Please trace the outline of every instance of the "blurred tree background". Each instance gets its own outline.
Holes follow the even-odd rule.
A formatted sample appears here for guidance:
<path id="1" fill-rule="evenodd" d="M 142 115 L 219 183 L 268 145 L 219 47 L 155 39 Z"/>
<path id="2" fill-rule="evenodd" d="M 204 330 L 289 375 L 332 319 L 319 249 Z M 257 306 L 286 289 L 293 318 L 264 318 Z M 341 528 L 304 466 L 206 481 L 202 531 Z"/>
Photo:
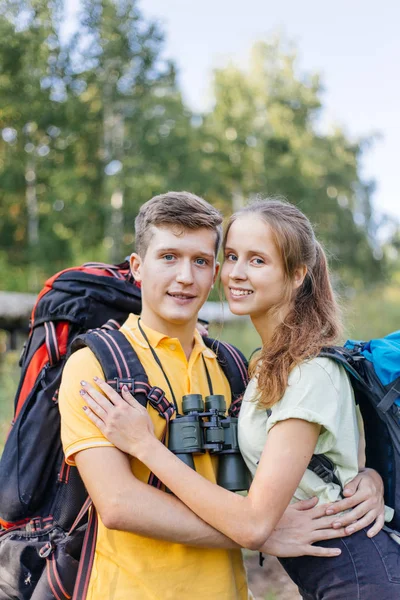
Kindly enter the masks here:
<path id="1" fill-rule="evenodd" d="M 361 160 L 373 139 L 350 139 L 340 127 L 327 133 L 321 126 L 323 87 L 319 75 L 304 72 L 298 64 L 296 48 L 280 36 L 255 44 L 246 70 L 230 64 L 215 71 L 211 83 L 215 103 L 203 114 L 195 113 L 184 103 L 176 74 L 177 66 L 163 58 L 163 34 L 158 25 L 143 18 L 137 0 L 82 0 L 79 22 L 74 34 L 65 39 L 63 0 L 2 0 L 0 12 L 0 290 L 37 292 L 47 277 L 60 269 L 89 260 L 119 261 L 134 248 L 133 222 L 140 205 L 155 194 L 174 189 L 187 189 L 205 197 L 227 215 L 256 196 L 282 195 L 300 207 L 311 219 L 330 256 L 335 285 L 342 296 L 347 315 L 347 332 L 358 337 L 380 335 L 399 326 L 400 230 L 388 217 L 378 217 L 372 203 L 374 183 L 361 177 Z M 227 326 L 223 334 L 249 351 L 256 342 L 253 333 L 241 334 Z"/>
<path id="2" fill-rule="evenodd" d="M 276 37 L 255 44 L 246 70 L 230 64 L 215 71 L 211 83 L 214 100 L 212 108 L 200 115 L 184 104 L 177 76 L 177 66 L 163 57 L 164 35 L 157 23 L 143 19 L 137 0 L 81 0 L 81 12 L 76 32 L 66 40 L 64 33 L 64 8 L 62 0 L 1 0 L 0 13 L 0 291 L 38 292 L 46 278 L 58 270 L 87 261 L 121 261 L 134 247 L 133 223 L 140 205 L 154 195 L 169 190 L 189 190 L 206 198 L 227 215 L 256 196 L 281 195 L 297 205 L 309 216 L 330 257 L 333 276 L 345 310 L 347 334 L 360 338 L 380 336 L 400 327 L 400 228 L 388 217 L 378 217 L 372 202 L 375 184 L 361 176 L 361 160 L 373 139 L 352 139 L 339 127 L 328 133 L 320 126 L 324 107 L 323 85 L 318 74 L 305 73 L 298 64 L 296 48 L 283 38 Z M 12 399 L 19 377 L 15 352 L 6 353 L 5 333 L 0 331 L 0 454 L 12 411 Z M 232 341 L 248 355 L 260 343 L 251 326 L 235 323 L 212 327 L 212 334 Z"/>
<path id="3" fill-rule="evenodd" d="M 360 177 L 360 159 L 371 140 L 350 140 L 341 129 L 322 134 L 318 121 L 323 108 L 323 90 L 319 75 L 303 73 L 297 64 L 296 50 L 283 40 L 275 39 L 255 44 L 247 71 L 232 65 L 214 72 L 213 87 L 215 103 L 206 114 L 194 114 L 183 102 L 177 79 L 175 65 L 163 59 L 163 35 L 156 23 L 146 22 L 140 13 L 136 0 L 83 0 L 78 31 L 67 42 L 63 38 L 63 5 L 61 0 L 2 0 L 0 14 L 0 290 L 37 291 L 48 274 L 84 260 L 118 260 L 131 251 L 134 242 L 133 221 L 140 204 L 156 194 L 171 189 L 187 189 L 204 196 L 227 214 L 255 195 L 284 195 L 308 214 L 329 251 L 336 280 L 345 289 L 359 290 L 389 281 L 397 267 L 398 232 L 383 248 L 378 241 L 378 226 L 371 202 L 373 183 Z"/>

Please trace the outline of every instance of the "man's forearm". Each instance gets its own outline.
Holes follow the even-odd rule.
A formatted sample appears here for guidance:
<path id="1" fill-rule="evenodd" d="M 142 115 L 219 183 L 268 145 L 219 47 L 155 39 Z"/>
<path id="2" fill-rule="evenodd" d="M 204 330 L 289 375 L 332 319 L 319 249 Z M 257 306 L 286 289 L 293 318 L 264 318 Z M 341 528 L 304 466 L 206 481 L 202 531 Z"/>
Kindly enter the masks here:
<path id="1" fill-rule="evenodd" d="M 172 542 L 201 547 L 218 548 L 239 548 L 234 542 L 204 522 L 174 496 L 161 491 L 135 478 L 131 471 L 128 457 L 115 448 L 95 448 L 79 452 L 76 456 L 77 467 L 102 521 L 107 528 L 131 532 L 144 536 Z"/>
<path id="2" fill-rule="evenodd" d="M 162 540 L 194 546 L 214 548 L 240 548 L 237 544 L 203 521 L 174 496 L 161 491 L 141 482 L 136 480 L 132 494 L 120 495 L 116 498 L 115 512 L 110 524 L 115 529 L 129 531 L 137 534 Z"/>

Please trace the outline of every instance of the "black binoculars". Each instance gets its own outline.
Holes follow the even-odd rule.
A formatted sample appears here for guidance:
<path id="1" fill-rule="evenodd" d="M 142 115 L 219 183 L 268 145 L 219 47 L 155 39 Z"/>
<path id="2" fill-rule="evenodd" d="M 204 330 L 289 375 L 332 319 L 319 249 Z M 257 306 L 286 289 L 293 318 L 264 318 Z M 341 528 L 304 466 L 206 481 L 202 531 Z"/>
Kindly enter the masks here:
<path id="1" fill-rule="evenodd" d="M 249 472 L 240 453 L 238 442 L 238 418 L 226 416 L 226 403 L 223 395 L 211 395 L 206 397 L 203 405 L 202 394 L 190 394 L 184 396 L 182 400 L 182 409 L 183 415 L 179 415 L 170 422 L 168 448 L 191 468 L 195 469 L 193 457 L 194 454 L 202 454 L 208 451 L 219 456 L 217 484 L 231 491 L 241 491 L 249 489 Z"/>

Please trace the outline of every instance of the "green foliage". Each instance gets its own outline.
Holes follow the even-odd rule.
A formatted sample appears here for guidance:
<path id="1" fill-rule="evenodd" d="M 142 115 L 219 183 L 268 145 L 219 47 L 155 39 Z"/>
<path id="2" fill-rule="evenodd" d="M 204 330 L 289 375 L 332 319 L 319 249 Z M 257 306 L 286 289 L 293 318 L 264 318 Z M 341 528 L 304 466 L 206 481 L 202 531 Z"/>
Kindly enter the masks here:
<path id="1" fill-rule="evenodd" d="M 0 289 L 35 291 L 49 274 L 83 260 L 119 260 L 133 248 L 133 221 L 141 204 L 155 194 L 171 189 L 186 189 L 205 196 L 226 214 L 251 197 L 281 194 L 300 206 L 317 226 L 317 232 L 334 258 L 333 266 L 343 284 L 356 289 L 384 278 L 388 258 L 377 259 L 376 228 L 370 202 L 372 186 L 360 178 L 359 163 L 367 141 L 350 141 L 340 129 L 324 135 L 318 128 L 318 117 L 323 108 L 321 83 L 318 75 L 300 72 L 294 50 L 279 39 L 255 44 L 248 70 L 241 70 L 232 65 L 214 72 L 215 105 L 206 115 L 194 115 L 183 103 L 173 64 L 162 59 L 163 34 L 155 23 L 144 21 L 136 0 L 84 0 L 77 32 L 66 44 L 59 35 L 63 24 L 63 0 L 3 0 L 0 11 L 0 254 Z"/>
<path id="2" fill-rule="evenodd" d="M 4 354 L 0 354 L 0 457 L 3 449 L 3 446 L 12 417 L 13 411 L 13 402 L 17 386 L 19 381 L 20 371 L 17 363 L 18 359 L 16 353 L 10 353 Z M 0 351 L 1 349 L 1 341 L 2 339 L 0 335 Z"/>
<path id="3" fill-rule="evenodd" d="M 346 337 L 350 337 L 354 339 L 367 339 L 385 336 L 391 332 L 400 329 L 400 287 L 393 285 L 385 287 L 380 286 L 366 292 L 362 291 L 348 299 L 343 299 L 344 311 L 346 327 Z"/>
<path id="4" fill-rule="evenodd" d="M 240 205 L 241 198 L 248 199 L 257 194 L 265 197 L 282 195 L 305 211 L 316 225 L 317 232 L 335 258 L 336 270 L 347 285 L 365 284 L 381 278 L 384 263 L 374 257 L 373 223 L 370 196 L 370 186 L 362 181 L 359 174 L 359 161 L 366 142 L 350 142 L 340 129 L 325 135 L 318 130 L 318 116 L 322 107 L 322 87 L 318 76 L 298 74 L 296 54 L 285 48 L 279 40 L 255 45 L 248 71 L 232 66 L 215 72 L 214 88 L 216 100 L 215 108 L 206 118 L 205 128 L 219 140 L 216 153 L 208 152 L 213 160 L 213 168 Z"/>

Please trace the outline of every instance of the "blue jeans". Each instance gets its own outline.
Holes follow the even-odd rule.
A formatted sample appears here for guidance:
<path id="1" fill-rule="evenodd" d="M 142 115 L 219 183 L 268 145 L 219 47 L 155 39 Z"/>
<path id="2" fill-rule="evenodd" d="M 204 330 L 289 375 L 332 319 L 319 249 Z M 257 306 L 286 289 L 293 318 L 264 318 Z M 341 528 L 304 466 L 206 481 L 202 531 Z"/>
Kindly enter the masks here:
<path id="1" fill-rule="evenodd" d="M 365 529 L 348 537 L 318 543 L 317 545 L 328 547 L 339 547 L 342 552 L 340 556 L 329 558 L 312 557 L 308 556 L 279 559 L 282 565 L 290 577 L 298 587 L 303 600 L 400 600 L 400 547 L 384 530 L 372 538 L 368 538 Z"/>

